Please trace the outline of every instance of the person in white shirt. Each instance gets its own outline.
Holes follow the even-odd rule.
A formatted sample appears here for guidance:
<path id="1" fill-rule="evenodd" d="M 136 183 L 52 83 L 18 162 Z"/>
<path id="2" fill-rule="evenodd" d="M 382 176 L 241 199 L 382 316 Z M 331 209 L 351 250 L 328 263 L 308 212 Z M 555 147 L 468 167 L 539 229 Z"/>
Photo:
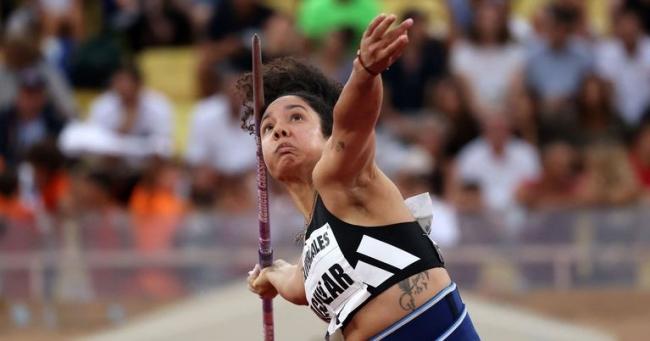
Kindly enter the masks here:
<path id="1" fill-rule="evenodd" d="M 143 86 L 142 78 L 138 68 L 127 66 L 116 71 L 112 77 L 111 88 L 92 103 L 89 115 L 89 122 L 115 132 L 129 135 L 146 136 L 154 135 L 164 137 L 170 137 L 172 128 L 172 108 L 167 99 L 161 94 Z"/>
<path id="2" fill-rule="evenodd" d="M 614 91 L 614 98 L 617 111 L 628 125 L 633 126 L 638 124 L 645 109 L 650 106 L 650 37 L 644 35 L 638 13 L 631 9 L 624 8 L 616 15 L 615 26 L 616 37 L 601 44 L 597 50 L 596 59 L 597 72 L 604 78 L 610 82 Z"/>
<path id="3" fill-rule="evenodd" d="M 540 165 L 538 153 L 534 147 L 528 143 L 512 136 L 509 123 L 503 115 L 493 115 L 485 117 L 482 123 L 482 136 L 471 142 L 462 149 L 457 159 L 456 172 L 454 176 L 456 184 L 456 189 L 475 187 L 479 188 L 484 207 L 491 210 L 500 211 L 506 211 L 514 206 L 515 200 L 514 195 L 518 187 L 523 181 L 535 178 L 540 173 Z"/>
<path id="4" fill-rule="evenodd" d="M 478 114 L 494 110 L 501 110 L 507 101 L 507 97 L 514 94 L 523 84 L 523 73 L 525 58 L 523 49 L 511 40 L 505 11 L 501 5 L 484 1 L 477 9 L 475 17 L 468 35 L 469 39 L 455 44 L 451 51 L 451 68 L 453 73 L 461 79 L 468 91 L 471 109 Z"/>
<path id="5" fill-rule="evenodd" d="M 223 67 L 220 71 L 220 91 L 211 96 L 200 101 L 195 105 L 192 115 L 190 126 L 189 138 L 185 155 L 186 161 L 193 166 L 207 166 L 220 174 L 230 176 L 246 173 L 253 170 L 256 164 L 256 149 L 254 137 L 242 129 L 240 118 L 241 100 L 235 92 L 234 86 L 237 79 L 241 74 L 238 70 Z"/>
<path id="6" fill-rule="evenodd" d="M 172 152 L 172 132 L 173 116 L 172 107 L 166 97 L 159 93 L 144 87 L 141 75 L 138 69 L 133 66 L 126 66 L 117 70 L 112 77 L 110 89 L 98 97 L 91 105 L 87 122 L 70 124 L 65 130 L 59 142 L 66 154 L 85 153 L 104 155 L 108 154 L 112 155 L 138 158 L 154 155 L 169 157 Z"/>

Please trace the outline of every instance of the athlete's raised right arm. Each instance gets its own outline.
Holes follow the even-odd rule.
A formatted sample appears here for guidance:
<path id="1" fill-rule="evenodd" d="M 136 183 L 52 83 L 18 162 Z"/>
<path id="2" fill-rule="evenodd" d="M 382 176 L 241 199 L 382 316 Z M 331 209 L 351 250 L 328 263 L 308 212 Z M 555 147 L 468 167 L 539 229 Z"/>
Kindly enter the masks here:
<path id="1" fill-rule="evenodd" d="M 263 298 L 273 298 L 278 294 L 288 301 L 298 305 L 307 305 L 307 301 L 304 286 L 304 279 L 301 265 L 291 264 L 283 260 L 275 260 L 272 266 L 262 269 L 258 265 L 249 273 L 248 282 L 249 290 L 257 294 Z"/>

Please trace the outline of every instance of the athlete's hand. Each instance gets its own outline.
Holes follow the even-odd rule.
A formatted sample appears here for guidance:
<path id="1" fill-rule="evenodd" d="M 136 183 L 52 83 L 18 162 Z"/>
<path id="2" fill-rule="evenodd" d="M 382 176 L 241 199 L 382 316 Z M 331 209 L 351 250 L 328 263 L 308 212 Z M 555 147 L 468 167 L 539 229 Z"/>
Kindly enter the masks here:
<path id="1" fill-rule="evenodd" d="M 275 297 L 278 293 L 276 289 L 269 280 L 268 275 L 269 271 L 271 271 L 273 266 L 262 269 L 257 263 L 254 268 L 250 271 L 247 279 L 248 285 L 249 290 L 264 299 L 265 298 L 271 299 Z"/>
<path id="2" fill-rule="evenodd" d="M 409 40 L 407 34 L 408 29 L 412 26 L 413 20 L 409 18 L 405 20 L 392 30 L 388 30 L 391 25 L 396 21 L 396 15 L 392 15 L 379 14 L 369 25 L 363 35 L 358 53 L 359 56 L 357 61 L 371 74 L 375 75 L 382 72 L 395 62 L 403 52 Z"/>

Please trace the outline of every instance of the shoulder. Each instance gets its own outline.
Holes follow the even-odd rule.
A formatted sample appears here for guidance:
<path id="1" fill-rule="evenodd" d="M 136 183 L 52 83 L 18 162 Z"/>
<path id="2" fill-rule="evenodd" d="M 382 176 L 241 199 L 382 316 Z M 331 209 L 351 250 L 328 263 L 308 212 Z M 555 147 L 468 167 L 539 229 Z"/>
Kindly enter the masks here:
<path id="1" fill-rule="evenodd" d="M 594 55 L 596 59 L 602 63 L 610 63 L 615 61 L 613 59 L 620 57 L 622 50 L 619 42 L 611 39 L 597 43 L 594 47 Z"/>
<path id="2" fill-rule="evenodd" d="M 509 145 L 515 152 L 520 153 L 532 154 L 536 154 L 536 150 L 535 147 L 528 142 L 519 138 L 513 138 L 509 143 Z"/>
<path id="3" fill-rule="evenodd" d="M 96 114 L 101 114 L 107 111 L 112 111 L 120 106 L 119 100 L 116 94 L 111 91 L 107 91 L 102 94 L 93 101 L 90 107 L 90 112 L 91 116 L 98 115 Z"/>
<path id="4" fill-rule="evenodd" d="M 597 46 L 590 43 L 581 38 L 576 38 L 569 41 L 568 49 L 569 53 L 571 53 L 576 56 L 582 59 L 591 59 L 595 50 Z"/>
<path id="5" fill-rule="evenodd" d="M 620 50 L 621 46 L 619 41 L 612 39 L 608 39 L 595 44 L 594 51 L 599 54 L 610 54 L 618 52 Z"/>
<path id="6" fill-rule="evenodd" d="M 166 108 L 166 109 L 171 107 L 170 103 L 166 96 L 159 92 L 155 90 L 149 89 L 142 89 L 142 99 L 146 105 L 154 106 L 160 108 Z"/>
<path id="7" fill-rule="evenodd" d="M 504 46 L 504 53 L 510 58 L 517 60 L 524 60 L 526 56 L 525 57 L 526 52 L 524 48 L 520 45 L 513 43 L 509 43 Z"/>
<path id="8" fill-rule="evenodd" d="M 469 160 L 485 154 L 487 151 L 487 146 L 486 142 L 483 138 L 479 137 L 469 142 L 469 143 L 459 151 L 459 161 L 467 161 Z"/>
<path id="9" fill-rule="evenodd" d="M 157 121 L 157 125 L 167 125 L 171 123 L 173 112 L 173 107 L 167 98 L 162 94 L 156 91 L 148 89 L 143 89 L 141 95 L 141 100 L 140 107 L 143 113 L 141 113 L 146 120 Z"/>
<path id="10" fill-rule="evenodd" d="M 453 45 L 450 50 L 452 60 L 456 62 L 456 63 L 465 62 L 469 59 L 474 58 L 476 54 L 476 50 L 468 41 L 462 40 Z"/>
<path id="11" fill-rule="evenodd" d="M 118 104 L 118 98 L 116 94 L 112 91 L 106 91 L 98 96 L 92 103 L 93 106 L 100 106 L 113 105 Z"/>
<path id="12" fill-rule="evenodd" d="M 538 158 L 538 153 L 535 147 L 529 143 L 523 140 L 519 139 L 513 139 L 509 144 L 510 151 L 515 158 L 521 160 L 526 160 L 535 162 Z"/>
<path id="13" fill-rule="evenodd" d="M 211 96 L 197 102 L 194 106 L 192 112 L 192 121 L 198 123 L 202 123 L 217 122 L 223 119 L 226 107 L 224 99 L 219 96 Z"/>
<path id="14" fill-rule="evenodd" d="M 550 52 L 550 48 L 548 44 L 543 39 L 539 38 L 535 38 L 528 42 L 525 48 L 527 59 L 532 60 L 538 60 L 547 58 Z"/>

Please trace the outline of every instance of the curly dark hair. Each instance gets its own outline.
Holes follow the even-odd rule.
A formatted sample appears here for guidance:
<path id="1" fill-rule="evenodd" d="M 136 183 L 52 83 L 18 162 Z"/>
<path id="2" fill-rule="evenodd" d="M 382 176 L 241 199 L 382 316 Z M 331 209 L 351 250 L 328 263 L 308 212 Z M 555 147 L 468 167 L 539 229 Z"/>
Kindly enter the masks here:
<path id="1" fill-rule="evenodd" d="M 310 107 L 319 114 L 321 122 L 321 130 L 325 138 L 331 136 L 333 121 L 333 108 L 340 95 L 342 88 L 340 84 L 329 79 L 315 67 L 292 57 L 281 57 L 273 60 L 263 66 L 262 71 L 264 83 L 264 100 L 265 106 L 261 109 L 265 111 L 267 106 L 279 97 L 294 95 L 304 99 Z M 245 73 L 237 82 L 237 88 L 243 99 L 242 127 L 252 133 L 254 132 L 253 84 L 251 73 Z"/>

